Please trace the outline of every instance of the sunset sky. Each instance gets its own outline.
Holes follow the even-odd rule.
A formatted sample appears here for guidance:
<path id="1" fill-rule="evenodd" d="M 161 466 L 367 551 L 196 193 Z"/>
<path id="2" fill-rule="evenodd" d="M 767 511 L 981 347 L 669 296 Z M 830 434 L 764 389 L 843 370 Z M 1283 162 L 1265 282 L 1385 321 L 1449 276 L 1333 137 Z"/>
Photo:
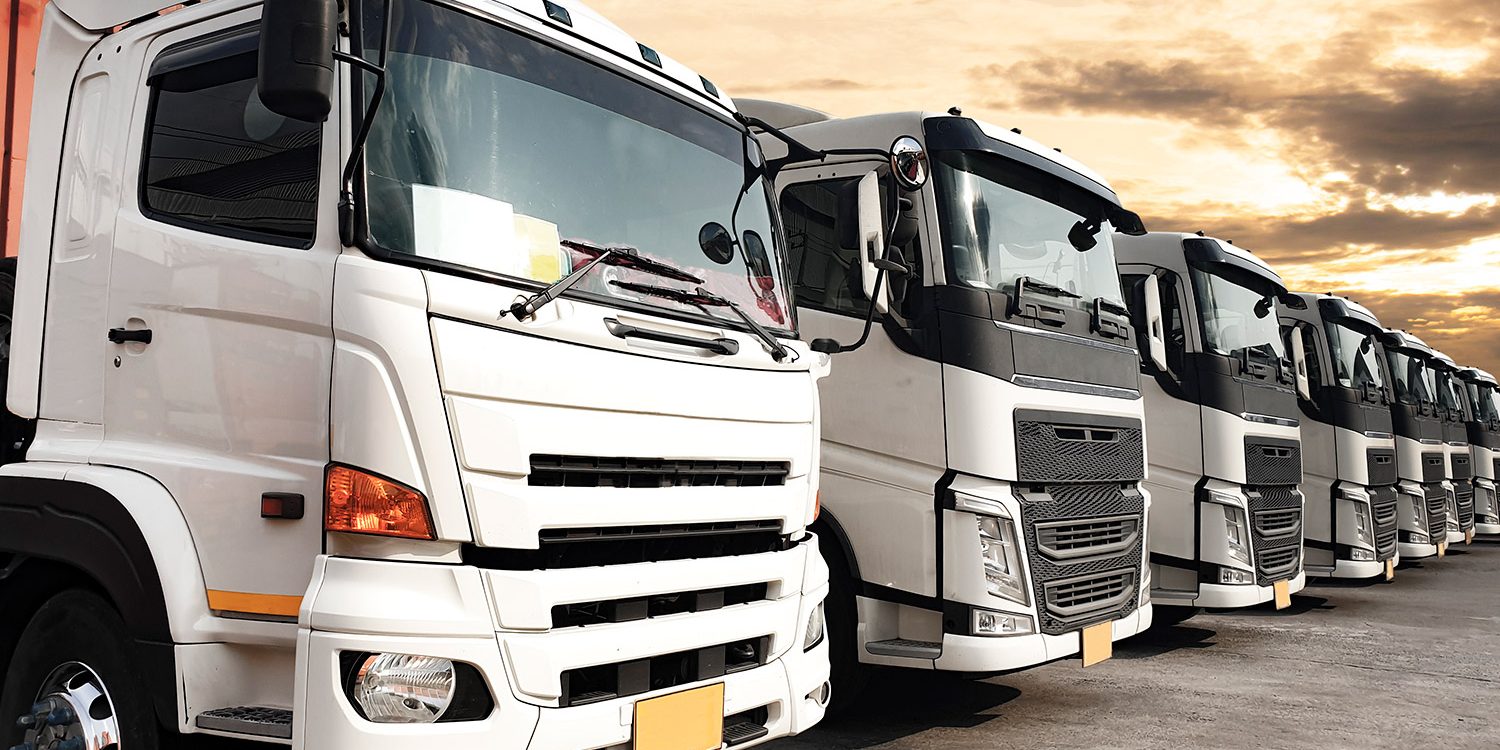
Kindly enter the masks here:
<path id="1" fill-rule="evenodd" d="M 1500 0 L 1118 0 L 1002 0 L 975 2 L 913 0 L 593 0 L 592 6 L 641 39 L 704 73 L 734 96 L 787 100 L 842 115 L 961 106 L 967 114 L 1022 131 L 1083 161 L 1106 175 L 1152 230 L 1205 231 L 1238 242 L 1274 264 L 1296 289 L 1342 293 L 1371 306 L 1386 324 L 1410 329 L 1461 362 L 1500 372 Z"/>

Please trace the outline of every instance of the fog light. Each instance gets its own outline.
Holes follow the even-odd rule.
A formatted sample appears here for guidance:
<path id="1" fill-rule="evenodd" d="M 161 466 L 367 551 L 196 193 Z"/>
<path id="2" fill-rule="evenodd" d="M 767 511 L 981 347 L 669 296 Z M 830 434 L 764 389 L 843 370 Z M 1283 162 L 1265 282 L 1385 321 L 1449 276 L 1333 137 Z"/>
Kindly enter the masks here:
<path id="1" fill-rule="evenodd" d="M 974 609 L 972 617 L 972 634 L 983 636 L 1008 636 L 1029 634 L 1034 632 L 1033 622 L 1029 616 L 1013 615 L 978 609 Z"/>
<path id="2" fill-rule="evenodd" d="M 1351 552 L 1351 559 L 1354 561 L 1373 561 L 1377 558 L 1374 551 L 1362 548 L 1353 548 Z"/>
<path id="3" fill-rule="evenodd" d="M 825 615 L 824 602 L 819 602 L 809 619 L 805 633 L 804 642 L 804 651 L 810 650 L 817 646 L 825 637 Z"/>
<path id="4" fill-rule="evenodd" d="M 1254 573 L 1247 571 L 1224 567 L 1220 567 L 1219 572 L 1219 583 L 1227 585 L 1242 585 L 1254 583 Z"/>
<path id="5" fill-rule="evenodd" d="M 441 719 L 452 703 L 456 680 L 455 664 L 449 659 L 398 654 L 376 654 L 367 657 L 359 666 L 351 687 L 351 697 L 369 721 L 377 723 L 433 723 Z"/>
<path id="6" fill-rule="evenodd" d="M 1423 532 L 1410 532 L 1411 543 L 1416 544 L 1430 544 L 1431 541 L 1427 533 Z"/>

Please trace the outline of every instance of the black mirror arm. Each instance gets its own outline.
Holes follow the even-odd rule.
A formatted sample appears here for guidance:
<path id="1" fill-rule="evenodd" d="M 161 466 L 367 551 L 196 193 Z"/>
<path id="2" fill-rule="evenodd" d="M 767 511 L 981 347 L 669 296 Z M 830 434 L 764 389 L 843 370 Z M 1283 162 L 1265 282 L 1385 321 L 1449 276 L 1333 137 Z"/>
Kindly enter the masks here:
<path id="1" fill-rule="evenodd" d="M 825 338 L 816 339 L 809 345 L 813 351 L 830 355 L 853 352 L 865 345 L 872 331 L 875 312 L 875 305 L 872 299 L 868 305 L 866 317 L 861 335 L 854 343 L 845 345 L 833 339 Z M 882 291 L 882 287 L 887 271 L 881 267 L 877 272 L 874 288 L 874 293 L 877 297 Z"/>
<path id="2" fill-rule="evenodd" d="M 339 210 L 340 231 L 342 243 L 346 246 L 352 246 L 354 242 L 354 178 L 372 128 L 374 117 L 378 112 L 384 96 L 387 81 L 386 68 L 392 30 L 391 0 L 385 0 L 381 44 L 378 65 L 357 56 L 335 49 L 333 53 L 334 59 L 375 75 L 376 83 L 370 100 L 361 119 L 360 128 L 351 146 L 350 152 L 341 175 Z"/>
<path id="3" fill-rule="evenodd" d="M 824 161 L 830 156 L 853 155 L 874 156 L 884 158 L 890 158 L 890 152 L 883 149 L 862 148 L 821 150 L 812 148 L 789 135 L 780 129 L 758 118 L 740 113 L 736 113 L 735 117 L 749 129 L 758 130 L 767 134 L 786 145 L 788 149 L 787 156 L 766 161 L 767 172 L 773 178 L 788 165 L 805 162 Z"/>

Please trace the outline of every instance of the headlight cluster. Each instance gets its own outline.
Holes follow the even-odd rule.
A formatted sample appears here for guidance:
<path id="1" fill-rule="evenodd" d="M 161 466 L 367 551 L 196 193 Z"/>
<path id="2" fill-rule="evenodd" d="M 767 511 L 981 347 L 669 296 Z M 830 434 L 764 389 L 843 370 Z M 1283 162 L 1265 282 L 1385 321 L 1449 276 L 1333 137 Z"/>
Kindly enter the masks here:
<path id="1" fill-rule="evenodd" d="M 1015 525 L 1009 518 L 980 515 L 976 517 L 983 564 L 987 587 L 990 593 L 1024 605 L 1029 603 L 1022 574 Z"/>
<path id="2" fill-rule="evenodd" d="M 818 645 L 824 639 L 826 630 L 825 619 L 825 602 L 819 602 L 809 619 L 804 638 L 804 651 L 809 651 Z"/>
<path id="3" fill-rule="evenodd" d="M 1249 549 L 1249 539 L 1248 524 L 1245 513 L 1241 508 L 1228 505 L 1220 505 L 1224 513 L 1226 541 L 1231 559 L 1247 566 L 1251 566 L 1251 557 Z"/>
<path id="4" fill-rule="evenodd" d="M 363 718 L 374 723 L 393 724 L 416 724 L 480 720 L 488 716 L 494 708 L 493 699 L 486 684 L 475 667 L 443 658 L 403 654 L 346 653 L 341 655 L 346 675 L 345 686 L 348 698 Z"/>
<path id="5" fill-rule="evenodd" d="M 1370 507 L 1367 500 L 1353 496 L 1348 497 L 1353 503 L 1355 522 L 1356 539 L 1361 544 L 1373 546 L 1373 530 L 1370 518 Z"/>

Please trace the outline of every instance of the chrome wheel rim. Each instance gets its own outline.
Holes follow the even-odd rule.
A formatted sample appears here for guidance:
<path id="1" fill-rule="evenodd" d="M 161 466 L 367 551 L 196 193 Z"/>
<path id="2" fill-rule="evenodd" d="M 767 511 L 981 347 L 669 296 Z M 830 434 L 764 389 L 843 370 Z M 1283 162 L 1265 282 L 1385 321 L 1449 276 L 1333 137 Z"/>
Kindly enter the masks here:
<path id="1" fill-rule="evenodd" d="M 120 731 L 116 712 L 104 682 L 90 666 L 77 662 L 68 662 L 54 669 L 39 689 L 30 713 L 19 718 L 17 725 L 26 730 L 24 747 L 40 750 L 120 750 Z"/>

